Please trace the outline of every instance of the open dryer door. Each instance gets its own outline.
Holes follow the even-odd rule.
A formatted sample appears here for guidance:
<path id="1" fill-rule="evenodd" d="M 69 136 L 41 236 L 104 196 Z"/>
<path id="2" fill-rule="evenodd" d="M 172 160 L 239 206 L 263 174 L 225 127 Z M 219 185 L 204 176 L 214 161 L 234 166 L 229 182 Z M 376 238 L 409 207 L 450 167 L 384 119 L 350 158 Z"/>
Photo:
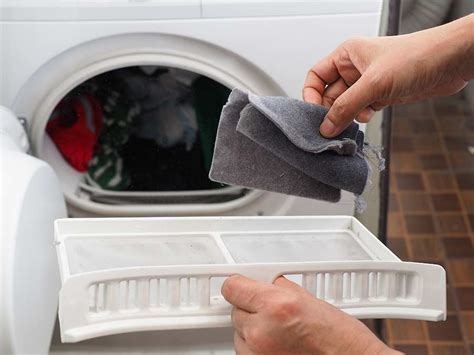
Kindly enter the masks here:
<path id="1" fill-rule="evenodd" d="M 66 216 L 65 202 L 56 176 L 51 167 L 44 162 L 27 154 L 28 146 L 27 136 L 20 122 L 10 110 L 0 106 L 0 222 L 1 230 L 0 237 L 0 338 L 0 354 L 47 354 L 54 326 L 60 283 L 53 239 L 53 220 Z"/>

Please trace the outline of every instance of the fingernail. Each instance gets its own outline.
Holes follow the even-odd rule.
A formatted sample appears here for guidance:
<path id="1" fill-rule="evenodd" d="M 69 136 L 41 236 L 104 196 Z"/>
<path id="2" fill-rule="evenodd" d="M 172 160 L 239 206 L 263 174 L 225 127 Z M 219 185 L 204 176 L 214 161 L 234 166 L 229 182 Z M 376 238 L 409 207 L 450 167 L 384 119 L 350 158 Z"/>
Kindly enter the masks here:
<path id="1" fill-rule="evenodd" d="M 320 127 L 320 132 L 323 136 L 330 137 L 333 135 L 336 130 L 336 126 L 328 119 L 326 117 L 323 121 L 323 122 Z"/>

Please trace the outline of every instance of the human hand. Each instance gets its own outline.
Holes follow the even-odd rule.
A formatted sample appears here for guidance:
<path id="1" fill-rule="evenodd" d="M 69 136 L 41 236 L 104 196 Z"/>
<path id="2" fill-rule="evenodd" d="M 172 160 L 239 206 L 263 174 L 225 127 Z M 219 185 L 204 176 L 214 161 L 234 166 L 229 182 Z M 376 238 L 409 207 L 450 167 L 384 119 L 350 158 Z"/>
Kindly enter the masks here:
<path id="1" fill-rule="evenodd" d="M 222 293 L 225 299 L 233 305 L 232 319 L 235 330 L 234 337 L 234 343 L 237 354 L 349 354 L 353 355 L 360 354 L 368 355 L 375 354 L 392 354 L 399 353 L 390 349 L 383 343 L 366 327 L 359 321 L 327 303 L 317 299 L 307 291 L 296 284 L 283 277 L 277 278 L 273 284 L 267 284 L 255 281 L 239 275 L 228 277 L 222 288 Z"/>
<path id="2" fill-rule="evenodd" d="M 461 90 L 474 75 L 473 59 L 474 55 L 474 14 L 445 25 L 427 30 L 401 36 L 369 38 L 357 38 L 346 41 L 330 54 L 312 67 L 308 74 L 304 85 L 303 96 L 305 101 L 331 107 L 320 128 L 321 135 L 333 138 L 346 128 L 355 117 L 360 122 L 368 122 L 376 111 L 390 105 L 417 101 L 434 96 L 453 94 Z"/>

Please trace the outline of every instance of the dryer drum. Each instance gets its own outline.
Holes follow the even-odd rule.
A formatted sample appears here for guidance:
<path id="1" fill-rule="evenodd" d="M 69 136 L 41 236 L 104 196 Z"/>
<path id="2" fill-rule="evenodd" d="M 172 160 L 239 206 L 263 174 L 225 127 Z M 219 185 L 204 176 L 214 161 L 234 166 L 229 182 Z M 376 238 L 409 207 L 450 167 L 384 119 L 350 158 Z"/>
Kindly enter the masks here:
<path id="1" fill-rule="evenodd" d="M 46 130 L 56 150 L 55 158 L 63 160 L 61 165 L 70 174 L 81 175 L 76 192 L 78 197 L 105 204 L 146 204 L 215 203 L 229 201 L 244 196 L 248 190 L 223 185 L 211 181 L 208 177 L 220 113 L 231 90 L 214 80 L 199 74 L 176 68 L 160 66 L 135 66 L 113 70 L 87 80 L 68 93 L 58 104 L 51 115 Z M 68 174 L 58 172 L 61 178 L 67 178 Z"/>

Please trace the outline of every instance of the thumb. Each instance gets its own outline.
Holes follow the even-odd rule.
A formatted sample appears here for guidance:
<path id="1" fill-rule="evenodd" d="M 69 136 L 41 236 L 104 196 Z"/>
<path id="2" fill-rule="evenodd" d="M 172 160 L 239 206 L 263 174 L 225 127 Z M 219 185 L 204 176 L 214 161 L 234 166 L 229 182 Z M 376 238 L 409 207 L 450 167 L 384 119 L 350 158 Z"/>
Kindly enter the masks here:
<path id="1" fill-rule="evenodd" d="M 329 110 L 320 127 L 320 133 L 325 137 L 329 138 L 334 137 L 341 133 L 346 128 L 347 128 L 357 115 L 373 102 L 375 101 L 374 91 L 370 83 L 367 75 L 362 75 L 358 80 L 336 99 Z"/>

